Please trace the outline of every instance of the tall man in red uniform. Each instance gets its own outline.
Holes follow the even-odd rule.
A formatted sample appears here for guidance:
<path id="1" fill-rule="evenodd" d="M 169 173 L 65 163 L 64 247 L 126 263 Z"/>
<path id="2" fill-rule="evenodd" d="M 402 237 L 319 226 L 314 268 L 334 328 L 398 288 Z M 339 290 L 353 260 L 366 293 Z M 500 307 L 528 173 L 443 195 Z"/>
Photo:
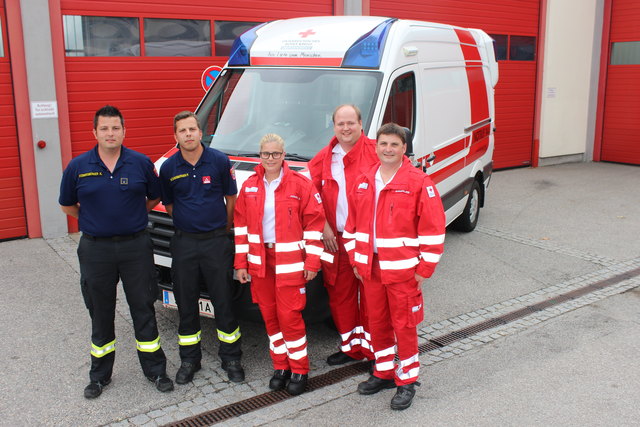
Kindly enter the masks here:
<path id="1" fill-rule="evenodd" d="M 334 131 L 335 135 L 327 146 L 320 151 L 309 163 L 309 169 L 314 184 L 321 194 L 325 211 L 326 221 L 323 233 L 325 252 L 322 257 L 323 280 L 328 293 L 330 307 L 333 319 L 341 338 L 340 350 L 327 358 L 328 365 L 339 365 L 355 360 L 374 359 L 370 348 L 370 341 L 364 297 L 362 293 L 362 282 L 355 277 L 344 248 L 343 232 L 348 212 L 347 196 L 357 177 L 371 168 L 378 160 L 375 151 L 375 142 L 363 134 L 361 113 L 357 106 L 346 104 L 337 107 L 333 114 Z"/>
<path id="2" fill-rule="evenodd" d="M 343 236 L 347 241 L 347 249 L 355 275 L 363 279 L 375 360 L 374 371 L 368 380 L 358 385 L 358 393 L 366 395 L 397 386 L 397 391 L 391 401 L 391 409 L 404 409 L 409 407 L 415 394 L 414 385 L 417 381 L 420 367 L 416 326 L 423 320 L 423 300 L 421 286 L 424 279 L 431 276 L 443 252 L 445 233 L 445 216 L 441 200 L 432 180 L 405 157 L 406 145 L 404 129 L 394 123 L 387 123 L 377 131 L 376 151 L 381 163 L 357 179 L 354 187 L 349 195 L 349 215 Z M 398 362 L 394 362 L 397 348 Z"/>

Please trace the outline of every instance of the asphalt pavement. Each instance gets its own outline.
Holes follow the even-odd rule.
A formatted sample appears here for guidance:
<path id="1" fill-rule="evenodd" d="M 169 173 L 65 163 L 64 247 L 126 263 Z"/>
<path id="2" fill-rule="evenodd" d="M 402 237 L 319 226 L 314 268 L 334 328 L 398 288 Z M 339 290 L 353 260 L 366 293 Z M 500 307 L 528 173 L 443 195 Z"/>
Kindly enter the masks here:
<path id="1" fill-rule="evenodd" d="M 227 418 L 226 425 L 364 425 L 383 424 L 452 426 L 495 425 L 632 426 L 640 420 L 640 368 L 636 360 L 640 350 L 640 167 L 605 163 L 582 163 L 495 172 L 477 229 L 471 233 L 446 232 L 445 254 L 433 278 L 425 283 L 425 320 L 418 331 L 423 345 L 452 332 L 588 287 L 594 289 L 577 298 L 557 304 L 421 354 L 421 385 L 411 408 L 400 412 L 388 409 L 393 389 L 370 396 L 357 395 L 354 387 L 367 376 L 362 374 L 240 416 Z M 0 243 L 0 284 L 2 291 L 0 358 L 3 367 L 0 385 L 0 425 L 163 425 L 266 393 L 271 370 L 263 325 L 247 322 L 241 324 L 247 382 L 239 384 L 228 383 L 216 357 L 215 320 L 203 319 L 204 366 L 193 382 L 166 394 L 158 393 L 139 368 L 128 307 L 121 296 L 116 319 L 118 346 L 113 381 L 97 400 L 85 400 L 81 393 L 88 380 L 90 337 L 89 317 L 80 296 L 78 267 L 75 252 L 77 235 L 54 239 L 15 240 Z M 307 327 L 312 377 L 333 371 L 324 360 L 337 347 L 337 336 L 327 324 L 317 324 Z M 177 312 L 156 305 L 162 343 L 169 360 L 168 374 L 174 376 L 179 364 L 176 336 Z"/>

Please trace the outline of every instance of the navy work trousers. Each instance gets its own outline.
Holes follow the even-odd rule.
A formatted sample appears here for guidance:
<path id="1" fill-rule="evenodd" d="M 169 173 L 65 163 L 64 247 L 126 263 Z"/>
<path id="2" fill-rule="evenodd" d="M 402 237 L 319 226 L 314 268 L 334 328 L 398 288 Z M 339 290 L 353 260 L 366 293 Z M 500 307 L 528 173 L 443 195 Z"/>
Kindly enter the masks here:
<path id="1" fill-rule="evenodd" d="M 111 378 L 115 354 L 115 335 L 114 324 L 116 303 L 117 285 L 121 279 L 132 318 L 138 347 L 137 354 L 145 376 L 163 375 L 166 371 L 166 357 L 160 345 L 154 306 L 158 291 L 153 256 L 152 244 L 148 233 L 140 232 L 130 238 L 114 239 L 82 236 L 77 250 L 81 272 L 81 291 L 92 321 L 92 349 L 90 375 L 90 381 L 104 381 Z"/>
<path id="2" fill-rule="evenodd" d="M 206 239 L 190 233 L 183 233 L 178 230 L 171 240 L 172 266 L 171 271 L 174 295 L 178 306 L 180 320 L 178 332 L 179 336 L 193 336 L 201 331 L 198 301 L 200 296 L 200 284 L 203 279 L 213 305 L 219 342 L 218 355 L 222 361 L 239 360 L 242 354 L 239 324 L 233 311 L 232 301 L 233 297 L 232 287 L 233 257 L 233 243 L 224 231 L 210 237 L 208 232 Z M 200 339 L 188 345 L 179 345 L 180 357 L 183 362 L 199 362 L 202 357 Z"/>

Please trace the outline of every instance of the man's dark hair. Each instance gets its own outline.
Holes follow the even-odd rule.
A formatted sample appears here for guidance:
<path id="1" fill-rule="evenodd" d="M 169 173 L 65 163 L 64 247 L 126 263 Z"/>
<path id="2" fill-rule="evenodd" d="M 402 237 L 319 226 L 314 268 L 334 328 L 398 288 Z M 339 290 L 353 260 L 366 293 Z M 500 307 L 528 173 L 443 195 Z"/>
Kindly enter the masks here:
<path id="1" fill-rule="evenodd" d="M 398 136 L 401 140 L 403 144 L 406 144 L 406 133 L 404 128 L 395 123 L 386 123 L 379 128 L 376 135 L 376 140 L 378 140 L 381 135 L 394 135 Z"/>
<path id="2" fill-rule="evenodd" d="M 196 121 L 198 129 L 201 130 L 201 128 L 198 117 L 193 112 L 184 110 L 186 111 L 184 111 L 180 112 L 174 116 L 173 126 L 174 128 L 174 134 L 177 130 L 177 122 L 184 119 L 191 117 L 193 117 Z"/>
<path id="3" fill-rule="evenodd" d="M 353 108 L 356 113 L 358 120 L 358 121 L 362 121 L 362 119 L 361 110 L 354 104 L 341 104 L 335 108 L 333 113 L 332 116 L 332 120 L 335 124 L 335 116 L 338 110 L 344 107 L 349 107 Z"/>
<path id="4" fill-rule="evenodd" d="M 93 125 L 94 129 L 97 129 L 98 119 L 100 116 L 105 117 L 119 117 L 121 122 L 122 127 L 124 127 L 124 119 L 122 113 L 115 107 L 110 105 L 106 105 L 101 108 L 95 113 Z"/>

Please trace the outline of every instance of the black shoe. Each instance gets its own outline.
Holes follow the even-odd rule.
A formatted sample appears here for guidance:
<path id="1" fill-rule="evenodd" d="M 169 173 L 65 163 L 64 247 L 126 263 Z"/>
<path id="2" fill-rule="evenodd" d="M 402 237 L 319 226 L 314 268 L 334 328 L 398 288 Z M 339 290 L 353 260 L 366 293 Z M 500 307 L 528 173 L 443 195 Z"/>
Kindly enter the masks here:
<path id="1" fill-rule="evenodd" d="M 358 360 L 353 358 L 345 353 L 341 351 L 339 351 L 327 357 L 327 364 L 332 366 L 346 364 L 344 363 L 352 362 Z"/>
<path id="2" fill-rule="evenodd" d="M 229 361 L 222 361 L 221 367 L 227 374 L 230 381 L 238 383 L 244 381 L 245 377 L 245 373 L 242 367 L 240 360 L 231 360 Z"/>
<path id="3" fill-rule="evenodd" d="M 382 379 L 375 376 L 371 375 L 368 380 L 360 383 L 357 388 L 358 393 L 364 395 L 369 395 L 374 394 L 384 389 L 389 389 L 395 387 L 395 383 L 393 379 Z"/>
<path id="4" fill-rule="evenodd" d="M 303 374 L 293 373 L 287 386 L 287 392 L 291 395 L 298 395 L 304 392 L 307 384 L 308 378 L 308 374 Z"/>
<path id="5" fill-rule="evenodd" d="M 414 384 L 408 384 L 408 385 L 397 386 L 397 392 L 391 400 L 391 409 L 398 410 L 402 410 L 407 408 L 411 405 L 415 392 Z"/>
<path id="6" fill-rule="evenodd" d="M 155 376 L 148 376 L 147 379 L 155 384 L 157 390 L 161 392 L 168 392 L 174 390 L 174 385 L 172 380 L 165 374 L 161 375 Z"/>
<path id="7" fill-rule="evenodd" d="M 98 381 L 92 381 L 85 387 L 84 392 L 84 398 L 91 399 L 96 398 L 101 395 L 103 388 L 110 384 L 111 378 L 106 380 Z"/>
<path id="8" fill-rule="evenodd" d="M 275 370 L 273 375 L 269 383 L 269 388 L 272 390 L 282 390 L 285 388 L 287 380 L 291 377 L 291 371 L 287 370 Z"/>
<path id="9" fill-rule="evenodd" d="M 201 362 L 182 362 L 180 367 L 176 374 L 176 378 L 175 382 L 178 384 L 186 384 L 192 381 L 195 373 L 201 369 Z"/>

